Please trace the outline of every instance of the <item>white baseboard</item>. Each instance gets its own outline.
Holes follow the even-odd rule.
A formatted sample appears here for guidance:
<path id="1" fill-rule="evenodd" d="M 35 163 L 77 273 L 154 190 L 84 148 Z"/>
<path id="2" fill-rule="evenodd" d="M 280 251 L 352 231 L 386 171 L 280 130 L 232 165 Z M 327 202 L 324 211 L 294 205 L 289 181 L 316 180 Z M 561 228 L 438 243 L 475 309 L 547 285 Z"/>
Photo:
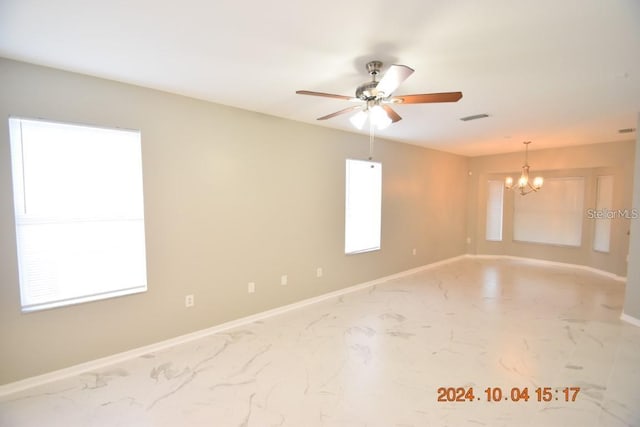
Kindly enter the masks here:
<path id="1" fill-rule="evenodd" d="M 313 304 L 373 286 L 392 280 L 412 275 L 416 273 L 466 258 L 466 254 L 450 258 L 380 278 L 367 282 L 355 285 L 283 306 L 231 321 L 149 345 L 97 359 L 48 373 L 24 379 L 16 382 L 0 385 L 0 396 L 7 395 L 87 372 L 101 369 L 105 367 L 151 353 L 163 350 L 167 348 L 231 329 L 304 307 Z"/>
<path id="2" fill-rule="evenodd" d="M 167 348 L 258 321 L 294 310 L 329 299 L 371 287 L 392 280 L 408 276 L 462 259 L 508 259 L 524 261 L 550 266 L 558 266 L 582 269 L 611 278 L 618 281 L 623 281 L 627 279 L 608 272 L 585 266 L 528 258 L 503 255 L 479 255 L 465 254 L 411 269 L 314 297 L 238 319 L 149 345 L 79 364 L 66 368 L 0 386 L 0 396 L 11 394 L 48 383 L 102 368 L 150 353 L 163 350 Z M 640 327 L 640 320 L 623 313 L 620 319 Z"/>
<path id="3" fill-rule="evenodd" d="M 507 259 L 525 261 L 542 265 L 560 267 L 565 267 L 579 269 L 587 271 L 610 278 L 611 279 L 622 282 L 626 282 L 626 277 L 617 275 L 613 273 L 598 269 L 593 267 L 576 264 L 565 263 L 540 259 L 507 255 L 498 255 L 476 254 L 467 254 L 468 258 L 485 259 Z"/>
<path id="4" fill-rule="evenodd" d="M 620 319 L 626 322 L 635 326 L 640 327 L 640 319 L 636 318 L 626 314 L 623 312 L 620 317 Z"/>

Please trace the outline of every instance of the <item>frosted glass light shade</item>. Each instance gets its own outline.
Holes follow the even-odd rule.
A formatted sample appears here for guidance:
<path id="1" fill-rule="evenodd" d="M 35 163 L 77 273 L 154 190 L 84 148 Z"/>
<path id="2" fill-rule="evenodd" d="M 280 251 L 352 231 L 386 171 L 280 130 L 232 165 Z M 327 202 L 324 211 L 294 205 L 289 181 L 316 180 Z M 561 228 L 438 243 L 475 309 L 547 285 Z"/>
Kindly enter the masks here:
<path id="1" fill-rule="evenodd" d="M 518 184 L 520 188 L 525 188 L 528 184 L 528 179 L 526 176 L 522 175 L 519 179 Z"/>
<path id="2" fill-rule="evenodd" d="M 377 105 L 370 110 L 370 119 L 375 126 L 380 130 L 384 129 L 389 126 L 392 122 L 385 110 L 381 106 Z"/>
<path id="3" fill-rule="evenodd" d="M 358 129 L 362 129 L 367 119 L 367 114 L 363 111 L 362 110 L 357 113 L 351 116 L 350 120 L 354 127 Z"/>
<path id="4" fill-rule="evenodd" d="M 509 189 L 511 189 L 513 186 L 513 178 L 510 176 L 505 178 L 505 186 Z"/>
<path id="5" fill-rule="evenodd" d="M 539 176 L 535 178 L 533 182 L 533 185 L 536 190 L 541 188 L 544 182 L 542 177 Z"/>

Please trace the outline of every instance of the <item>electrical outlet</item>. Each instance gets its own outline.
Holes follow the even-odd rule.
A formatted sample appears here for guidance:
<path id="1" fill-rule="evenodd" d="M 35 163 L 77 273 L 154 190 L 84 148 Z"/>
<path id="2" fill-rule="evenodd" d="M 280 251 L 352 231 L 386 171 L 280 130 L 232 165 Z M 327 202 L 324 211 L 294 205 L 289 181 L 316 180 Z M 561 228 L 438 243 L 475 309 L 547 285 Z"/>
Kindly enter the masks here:
<path id="1" fill-rule="evenodd" d="M 249 282 L 248 285 L 248 293 L 255 293 L 255 282 Z"/>
<path id="2" fill-rule="evenodd" d="M 282 275 L 281 278 L 281 285 L 287 285 L 288 281 L 288 279 L 287 275 Z"/>
<path id="3" fill-rule="evenodd" d="M 413 248 L 412 252 L 412 256 L 413 254 L 414 256 L 418 253 L 417 252 L 416 248 Z"/>
<path id="4" fill-rule="evenodd" d="M 193 293 L 185 296 L 185 306 L 186 308 L 190 308 L 194 306 L 195 302 Z"/>
<path id="5" fill-rule="evenodd" d="M 316 270 L 316 277 L 319 278 L 323 276 L 323 269 L 320 267 L 319 266 Z"/>
<path id="6" fill-rule="evenodd" d="M 467 244 L 471 244 L 471 238 L 469 237 L 467 237 L 466 242 Z"/>

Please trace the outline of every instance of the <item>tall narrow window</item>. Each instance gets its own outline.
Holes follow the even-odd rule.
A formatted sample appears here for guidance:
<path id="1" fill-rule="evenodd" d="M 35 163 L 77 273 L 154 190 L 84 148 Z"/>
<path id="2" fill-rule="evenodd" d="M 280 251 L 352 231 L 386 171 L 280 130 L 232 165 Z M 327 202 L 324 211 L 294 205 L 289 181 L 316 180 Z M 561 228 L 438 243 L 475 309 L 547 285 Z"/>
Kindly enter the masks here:
<path id="1" fill-rule="evenodd" d="M 601 252 L 609 252 L 610 248 L 611 226 L 611 219 L 607 213 L 612 210 L 613 198 L 613 187 L 614 181 L 613 176 L 600 176 L 597 178 L 596 199 L 596 210 L 603 213 L 602 217 L 595 219 L 594 230 L 593 250 Z"/>
<path id="2" fill-rule="evenodd" d="M 503 181 L 489 180 L 488 182 L 486 216 L 486 240 L 491 241 L 502 241 L 503 211 L 503 199 L 504 185 Z"/>
<path id="3" fill-rule="evenodd" d="M 346 175 L 345 250 L 347 254 L 371 251 L 380 249 L 381 223 L 382 173 L 382 164 L 375 162 L 346 159 Z"/>
<path id="4" fill-rule="evenodd" d="M 582 226 L 584 215 L 583 207 L 584 197 L 584 179 L 580 177 L 573 177 L 569 178 L 550 178 L 545 181 L 545 186 L 541 191 L 529 194 L 525 196 L 515 195 L 514 210 L 514 240 L 519 241 L 571 246 L 580 246 L 582 238 Z"/>
<path id="5" fill-rule="evenodd" d="M 140 132 L 136 131 L 100 128 L 17 118 L 9 118 L 19 277 L 22 311 L 31 311 L 145 291 L 147 287 Z"/>

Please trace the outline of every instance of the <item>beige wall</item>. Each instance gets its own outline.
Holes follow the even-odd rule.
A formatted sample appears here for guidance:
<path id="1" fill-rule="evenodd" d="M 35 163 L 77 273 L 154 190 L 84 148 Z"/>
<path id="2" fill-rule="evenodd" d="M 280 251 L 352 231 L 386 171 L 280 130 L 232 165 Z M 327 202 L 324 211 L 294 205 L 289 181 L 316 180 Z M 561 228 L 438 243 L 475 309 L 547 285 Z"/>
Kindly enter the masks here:
<path id="1" fill-rule="evenodd" d="M 505 191 L 503 242 L 490 242 L 485 240 L 486 203 L 487 183 L 489 179 L 503 180 L 508 174 L 517 179 L 520 172 L 519 168 L 524 161 L 524 151 L 515 153 L 478 157 L 470 159 L 470 170 L 468 200 L 469 209 L 468 228 L 472 241 L 469 247 L 469 253 L 486 254 L 502 254 L 550 260 L 593 267 L 622 276 L 626 274 L 630 219 L 616 219 L 612 221 L 611 249 L 609 253 L 600 253 L 592 250 L 594 221 L 587 218 L 586 211 L 583 222 L 582 246 L 578 247 L 567 247 L 516 242 L 512 240 L 514 197 L 523 197 L 514 192 Z M 567 176 L 581 176 L 585 178 L 585 209 L 595 208 L 596 178 L 600 175 L 614 175 L 614 194 L 613 207 L 617 209 L 630 209 L 633 186 L 634 156 L 635 141 L 626 141 L 534 151 L 529 152 L 529 160 L 532 175 L 541 175 L 547 178 Z"/>
<path id="2" fill-rule="evenodd" d="M 465 253 L 468 158 L 384 140 L 376 141 L 377 159 L 383 162 L 383 218 L 382 251 L 345 257 L 343 250 L 345 158 L 366 158 L 368 137 L 289 121 L 151 90 L 46 68 L 0 59 L 0 312 L 0 385 L 148 344 L 379 277 Z M 26 314 L 20 313 L 14 230 L 7 117 L 13 115 L 142 130 L 149 289 L 147 293 Z M 184 295 L 194 293 L 196 307 L 184 309 Z M 279 286 L 280 274 L 289 274 L 289 286 Z M 256 282 L 257 293 L 247 294 L 247 282 Z M 324 268 L 325 277 L 315 279 L 316 266 Z"/>
<path id="3" fill-rule="evenodd" d="M 640 219 L 632 220 L 631 229 L 631 238 L 629 252 L 630 264 L 629 262 L 628 277 L 625 292 L 624 314 L 633 317 L 636 321 L 640 322 Z M 640 212 L 640 149 L 637 149 L 635 155 L 635 165 L 633 197 L 633 208 Z M 636 147 L 640 147 L 640 132 L 636 131 Z M 635 129 L 640 129 L 640 113 L 638 116 L 638 125 Z"/>

